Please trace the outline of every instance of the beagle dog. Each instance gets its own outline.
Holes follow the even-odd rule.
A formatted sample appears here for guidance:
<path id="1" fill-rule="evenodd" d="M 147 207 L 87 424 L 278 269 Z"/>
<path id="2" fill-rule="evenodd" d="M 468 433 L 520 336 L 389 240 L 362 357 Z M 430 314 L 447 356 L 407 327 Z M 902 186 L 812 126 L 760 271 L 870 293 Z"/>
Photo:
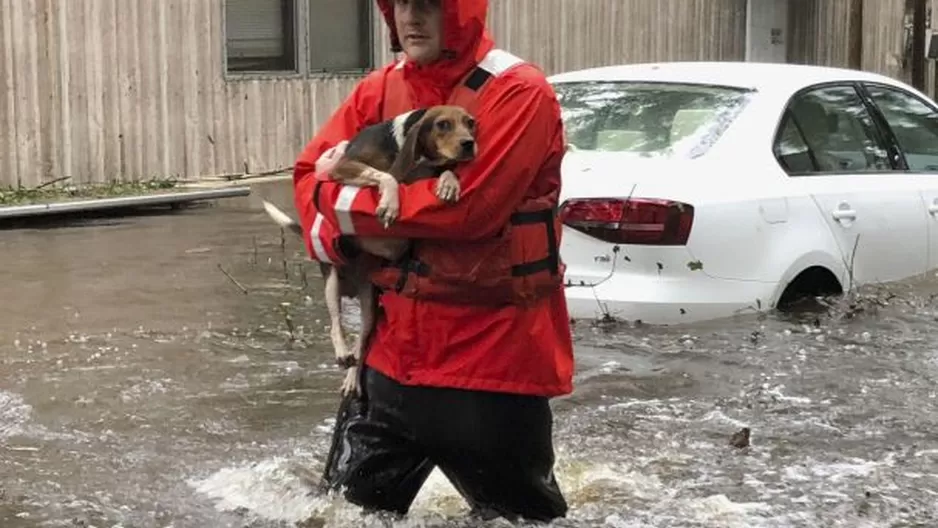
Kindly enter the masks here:
<path id="1" fill-rule="evenodd" d="M 385 228 L 394 222 L 399 214 L 399 184 L 437 177 L 436 196 L 444 201 L 452 203 L 459 199 L 460 185 L 452 169 L 461 163 L 471 161 L 477 154 L 475 121 L 467 111 L 458 106 L 440 105 L 406 112 L 392 119 L 365 128 L 352 138 L 330 172 L 332 180 L 350 185 L 378 187 L 380 200 L 375 213 Z M 406 239 L 344 236 L 341 241 L 349 264 L 340 269 L 326 263 L 319 263 L 325 282 L 324 294 L 331 321 L 330 335 L 338 364 L 348 369 L 341 388 L 343 396 L 360 393 L 359 366 L 364 363 L 364 352 L 376 322 L 377 294 L 368 276 L 381 264 L 379 259 L 396 260 L 404 254 L 410 243 Z M 344 338 L 340 314 L 342 297 L 357 297 L 361 306 L 361 333 L 354 349 L 350 352 Z M 276 223 L 302 237 L 300 224 L 265 200 L 264 208 Z"/>

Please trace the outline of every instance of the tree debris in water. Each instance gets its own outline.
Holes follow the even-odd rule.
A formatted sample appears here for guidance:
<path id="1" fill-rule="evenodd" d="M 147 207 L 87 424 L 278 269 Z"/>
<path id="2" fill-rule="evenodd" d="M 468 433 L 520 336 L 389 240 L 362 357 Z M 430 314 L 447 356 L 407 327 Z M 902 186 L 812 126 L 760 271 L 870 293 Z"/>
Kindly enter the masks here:
<path id="1" fill-rule="evenodd" d="M 750 428 L 744 427 L 732 435 L 729 443 L 734 447 L 740 449 L 747 448 L 750 444 Z"/>
<path id="2" fill-rule="evenodd" d="M 226 271 L 220 263 L 216 265 L 220 271 L 234 284 L 246 295 L 249 293 L 247 289 L 233 277 L 230 273 Z"/>

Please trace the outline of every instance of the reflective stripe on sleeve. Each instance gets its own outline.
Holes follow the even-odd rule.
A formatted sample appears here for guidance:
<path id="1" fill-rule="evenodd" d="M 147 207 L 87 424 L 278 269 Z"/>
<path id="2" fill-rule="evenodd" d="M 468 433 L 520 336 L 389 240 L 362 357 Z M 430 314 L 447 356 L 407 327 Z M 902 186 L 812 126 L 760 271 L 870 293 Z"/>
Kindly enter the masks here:
<path id="1" fill-rule="evenodd" d="M 334 209 L 335 210 L 340 232 L 344 234 L 355 234 L 355 227 L 352 221 L 351 214 L 351 208 L 361 188 L 362 187 L 351 185 L 345 185 L 341 190 L 336 201 Z"/>
<path id="2" fill-rule="evenodd" d="M 313 252 L 316 259 L 321 262 L 329 264 L 333 264 L 333 263 L 325 249 L 323 241 L 320 237 L 321 230 L 324 219 L 324 217 L 321 213 L 317 213 L 311 229 L 311 239 Z"/>

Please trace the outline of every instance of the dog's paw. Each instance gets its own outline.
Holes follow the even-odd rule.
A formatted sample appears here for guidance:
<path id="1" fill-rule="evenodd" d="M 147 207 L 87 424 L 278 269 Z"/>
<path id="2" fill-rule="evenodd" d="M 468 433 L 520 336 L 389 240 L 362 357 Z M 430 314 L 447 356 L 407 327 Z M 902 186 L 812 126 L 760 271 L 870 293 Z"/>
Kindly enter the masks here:
<path id="1" fill-rule="evenodd" d="M 376 216 L 383 226 L 387 228 L 396 220 L 399 214 L 399 193 L 396 185 L 388 186 L 381 190 L 379 201 L 376 211 Z"/>
<path id="2" fill-rule="evenodd" d="M 341 388 L 341 395 L 344 397 L 352 395 L 360 395 L 359 379 L 358 374 L 358 368 L 353 366 L 347 369 L 345 378 L 343 381 Z"/>
<path id="3" fill-rule="evenodd" d="M 387 229 L 395 222 L 399 213 L 398 205 L 389 205 L 385 206 L 379 205 L 376 211 L 377 217 L 380 223 Z"/>
<path id="4" fill-rule="evenodd" d="M 460 184 L 455 174 L 451 171 L 447 170 L 441 174 L 437 181 L 436 192 L 437 197 L 446 202 L 454 202 L 458 200 L 461 190 Z"/>

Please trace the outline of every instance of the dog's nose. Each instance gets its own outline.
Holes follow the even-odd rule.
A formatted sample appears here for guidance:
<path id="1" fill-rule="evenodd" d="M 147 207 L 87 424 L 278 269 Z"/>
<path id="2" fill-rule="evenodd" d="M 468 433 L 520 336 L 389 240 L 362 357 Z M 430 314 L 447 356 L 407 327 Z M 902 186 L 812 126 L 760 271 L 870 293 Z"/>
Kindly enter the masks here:
<path id="1" fill-rule="evenodd" d="M 475 143 L 473 139 L 465 139 L 460 142 L 461 147 L 464 152 L 470 152 L 474 149 Z"/>

